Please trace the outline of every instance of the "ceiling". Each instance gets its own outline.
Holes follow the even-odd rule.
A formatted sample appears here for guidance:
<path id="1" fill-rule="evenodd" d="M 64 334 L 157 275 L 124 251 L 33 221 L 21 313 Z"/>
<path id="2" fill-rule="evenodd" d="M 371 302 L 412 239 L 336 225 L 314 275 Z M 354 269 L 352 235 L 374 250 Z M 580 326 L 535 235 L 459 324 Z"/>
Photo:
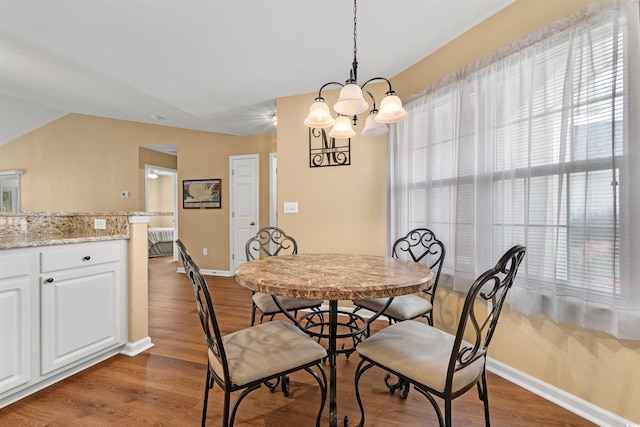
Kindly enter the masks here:
<path id="1" fill-rule="evenodd" d="M 348 0 L 0 0 L 0 145 L 70 112 L 236 135 L 260 134 L 276 131 L 270 119 L 276 109 L 276 98 L 316 92 L 324 82 L 347 80 L 353 57 L 353 3 Z M 374 76 L 392 77 L 515 0 L 361 0 L 358 5 L 357 34 L 358 79 L 361 83 Z"/>

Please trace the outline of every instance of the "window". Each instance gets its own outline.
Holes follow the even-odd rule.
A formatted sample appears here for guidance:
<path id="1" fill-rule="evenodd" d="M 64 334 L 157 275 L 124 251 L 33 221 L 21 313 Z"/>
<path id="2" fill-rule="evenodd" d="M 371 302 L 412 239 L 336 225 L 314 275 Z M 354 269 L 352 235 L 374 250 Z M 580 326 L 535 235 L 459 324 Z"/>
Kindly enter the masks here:
<path id="1" fill-rule="evenodd" d="M 556 25 L 466 68 L 429 88 L 406 104 L 410 119 L 394 127 L 390 141 L 389 212 L 389 241 L 410 229 L 427 225 L 446 245 L 445 271 L 453 277 L 453 289 L 465 290 L 477 275 L 491 267 L 512 244 L 526 244 L 527 256 L 511 295 L 511 306 L 527 314 L 544 313 L 557 320 L 606 331 L 620 337 L 636 334 L 628 309 L 639 305 L 638 282 L 632 282 L 630 255 L 634 247 L 629 231 L 640 226 L 640 218 L 632 214 L 640 199 L 630 171 L 639 167 L 630 155 L 630 143 L 638 133 L 638 124 L 629 118 L 640 115 L 632 98 L 629 76 L 640 75 L 631 71 L 637 65 L 638 2 L 624 2 L 581 12 L 564 23 L 560 32 Z"/>

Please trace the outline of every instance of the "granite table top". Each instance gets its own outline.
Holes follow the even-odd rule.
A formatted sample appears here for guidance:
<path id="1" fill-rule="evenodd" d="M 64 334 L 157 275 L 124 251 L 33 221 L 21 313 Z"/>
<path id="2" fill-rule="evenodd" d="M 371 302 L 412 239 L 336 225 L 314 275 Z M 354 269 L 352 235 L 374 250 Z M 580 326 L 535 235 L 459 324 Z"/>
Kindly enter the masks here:
<path id="1" fill-rule="evenodd" d="M 308 299 L 343 300 L 390 297 L 413 293 L 429 287 L 434 279 L 434 273 L 427 267 L 415 262 L 380 256 L 341 254 L 309 254 L 283 255 L 263 258 L 241 264 L 236 270 L 235 279 L 240 285 L 255 291 L 280 296 Z"/>

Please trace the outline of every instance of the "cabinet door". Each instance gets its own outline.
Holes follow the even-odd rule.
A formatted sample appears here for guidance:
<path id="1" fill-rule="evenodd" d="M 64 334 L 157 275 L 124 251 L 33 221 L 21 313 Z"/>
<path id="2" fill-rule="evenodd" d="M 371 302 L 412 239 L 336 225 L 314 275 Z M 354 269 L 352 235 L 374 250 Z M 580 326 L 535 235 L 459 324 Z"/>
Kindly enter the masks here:
<path id="1" fill-rule="evenodd" d="M 122 340 L 122 311 L 121 266 L 119 262 L 97 266 L 56 272 L 41 276 L 41 374 L 44 375 L 113 345 L 120 344 Z"/>
<path id="2" fill-rule="evenodd" d="M 6 391 L 26 383 L 31 380 L 31 329 L 29 304 L 30 300 L 31 281 L 29 276 L 7 279 L 0 278 L 0 395 Z M 0 268 L 3 266 L 0 260 Z"/>

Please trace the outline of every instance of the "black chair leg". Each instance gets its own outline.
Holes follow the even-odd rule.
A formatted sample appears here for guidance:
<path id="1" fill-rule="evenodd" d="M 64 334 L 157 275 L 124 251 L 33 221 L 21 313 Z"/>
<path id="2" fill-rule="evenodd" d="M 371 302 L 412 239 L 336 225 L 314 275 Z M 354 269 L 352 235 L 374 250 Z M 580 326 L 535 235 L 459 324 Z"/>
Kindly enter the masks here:
<path id="1" fill-rule="evenodd" d="M 256 312 L 257 307 L 256 306 L 253 302 L 252 304 L 251 321 L 251 326 L 254 326 L 255 322 Z"/>
<path id="2" fill-rule="evenodd" d="M 452 403 L 450 399 L 445 399 L 445 427 L 452 427 Z"/>
<path id="3" fill-rule="evenodd" d="M 488 394 L 486 378 L 486 370 L 484 370 L 482 375 L 481 382 L 483 384 L 478 383 L 478 387 L 482 389 L 481 398 L 484 404 L 485 422 L 485 427 L 490 427 L 489 402 L 488 404 Z"/>
<path id="4" fill-rule="evenodd" d="M 201 423 L 202 427 L 205 427 L 206 423 L 206 419 L 208 402 L 208 396 L 211 383 L 211 372 L 209 366 L 207 366 L 207 373 L 205 386 L 204 397 L 203 406 L 202 419 Z"/>

